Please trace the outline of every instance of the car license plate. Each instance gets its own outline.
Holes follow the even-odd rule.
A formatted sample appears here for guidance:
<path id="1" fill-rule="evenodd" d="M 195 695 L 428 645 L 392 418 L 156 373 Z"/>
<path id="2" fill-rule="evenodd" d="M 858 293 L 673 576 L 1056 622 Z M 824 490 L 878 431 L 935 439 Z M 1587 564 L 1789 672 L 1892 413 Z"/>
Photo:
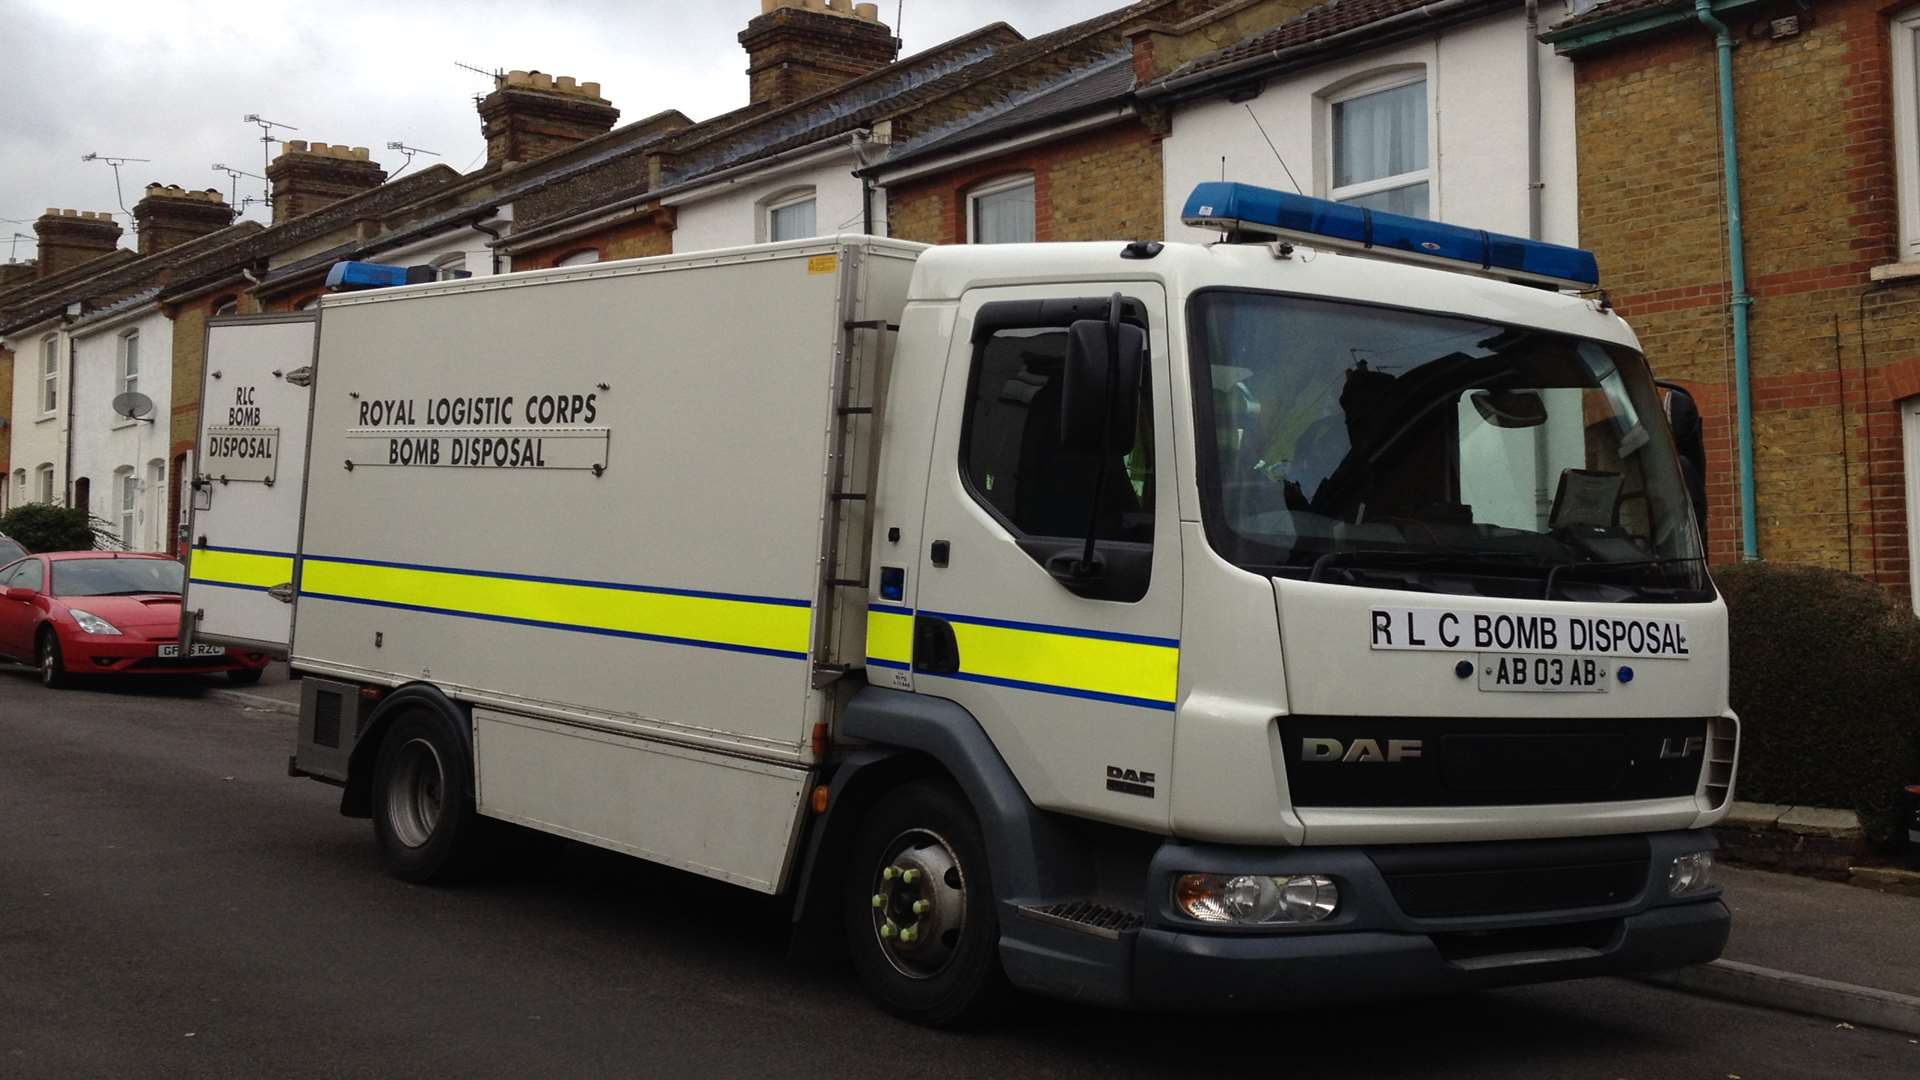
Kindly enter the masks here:
<path id="1" fill-rule="evenodd" d="M 1613 663 L 1606 658 L 1526 654 L 1480 653 L 1478 664 L 1478 688 L 1482 691 L 1511 692 L 1607 692 L 1613 677 Z"/>
<path id="2" fill-rule="evenodd" d="M 222 646 L 195 644 L 190 647 L 189 657 L 220 657 L 226 655 L 226 648 Z M 158 647 L 158 656 L 162 658 L 178 658 L 181 654 L 179 644 L 163 644 Z"/>

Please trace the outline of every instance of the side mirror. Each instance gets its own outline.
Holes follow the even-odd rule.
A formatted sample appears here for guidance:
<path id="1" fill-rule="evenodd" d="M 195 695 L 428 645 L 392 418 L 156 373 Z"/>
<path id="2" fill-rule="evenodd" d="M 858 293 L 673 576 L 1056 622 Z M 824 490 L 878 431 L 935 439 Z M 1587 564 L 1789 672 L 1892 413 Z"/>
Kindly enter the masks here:
<path id="1" fill-rule="evenodd" d="M 1140 388 L 1146 350 L 1146 334 L 1140 327 L 1125 323 L 1110 324 L 1107 320 L 1079 320 L 1070 325 L 1062 388 L 1060 445 L 1064 449 L 1096 454 L 1132 447 L 1135 436 Z"/>
<path id="2" fill-rule="evenodd" d="M 4 592 L 4 598 L 10 601 L 29 602 L 34 598 L 35 594 L 33 590 L 20 587 L 7 587 Z"/>

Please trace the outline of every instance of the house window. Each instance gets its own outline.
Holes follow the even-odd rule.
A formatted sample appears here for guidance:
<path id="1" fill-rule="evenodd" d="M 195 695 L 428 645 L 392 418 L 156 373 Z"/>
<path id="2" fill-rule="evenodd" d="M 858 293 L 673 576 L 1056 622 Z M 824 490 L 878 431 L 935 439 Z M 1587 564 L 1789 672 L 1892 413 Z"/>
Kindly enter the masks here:
<path id="1" fill-rule="evenodd" d="M 975 190 L 968 197 L 969 242 L 979 244 L 1014 243 L 1031 243 L 1037 239 L 1035 220 L 1035 182 L 1031 174 L 997 182 Z"/>
<path id="2" fill-rule="evenodd" d="M 811 238 L 817 235 L 817 199 L 812 189 L 794 193 L 767 204 L 766 237 L 771 242 Z"/>
<path id="3" fill-rule="evenodd" d="M 443 256 L 433 261 L 437 281 L 456 280 L 470 276 L 466 270 L 466 255 L 462 253 L 455 253 L 451 255 Z"/>
<path id="4" fill-rule="evenodd" d="M 558 260 L 554 265 L 558 267 L 568 267 L 590 265 L 600 261 L 601 255 L 596 249 L 588 248 L 570 254 Z"/>
<path id="5" fill-rule="evenodd" d="M 321 295 L 315 295 L 300 302 L 295 306 L 294 310 L 299 311 L 310 311 L 318 309 L 321 299 Z"/>
<path id="6" fill-rule="evenodd" d="M 213 310 L 212 314 L 217 317 L 220 316 L 228 316 L 237 314 L 237 299 L 229 299 L 218 304 Z"/>
<path id="7" fill-rule="evenodd" d="M 141 549 L 160 551 L 166 548 L 164 531 L 166 494 L 168 490 L 164 461 L 155 459 L 148 461 L 144 489 L 148 502 L 142 507 L 143 533 Z"/>
<path id="8" fill-rule="evenodd" d="M 42 463 L 37 470 L 38 501 L 49 504 L 55 502 L 54 487 L 54 466 L 50 463 Z"/>
<path id="9" fill-rule="evenodd" d="M 123 548 L 131 549 L 136 546 L 136 533 L 138 497 L 138 479 L 131 467 L 123 467 L 115 472 L 115 483 L 119 496 L 119 539 Z"/>
<path id="10" fill-rule="evenodd" d="M 42 341 L 42 413 L 49 415 L 57 412 L 59 400 L 58 378 L 59 374 L 59 353 L 57 336 L 49 336 Z"/>
<path id="11" fill-rule="evenodd" d="M 139 351 L 139 336 L 137 331 L 130 331 L 119 339 L 119 393 L 138 393 L 140 368 Z"/>
<path id="12" fill-rule="evenodd" d="M 1899 206 L 1901 259 L 1920 259 L 1920 9 L 1914 9 L 1892 20 L 1893 97 L 1897 187 Z"/>
<path id="13" fill-rule="evenodd" d="M 90 489 L 90 479 L 82 477 L 75 480 L 72 485 L 73 491 L 71 503 L 73 507 L 91 512 Z"/>
<path id="14" fill-rule="evenodd" d="M 1330 196 L 1334 200 L 1374 210 L 1424 217 L 1430 215 L 1429 127 L 1427 85 L 1424 77 L 1383 88 L 1373 88 L 1331 101 Z"/>
<path id="15" fill-rule="evenodd" d="M 1909 398 L 1902 403 L 1902 415 L 1908 533 L 1910 548 L 1909 568 L 1920 567 L 1920 562 L 1911 561 L 1920 557 L 1920 398 Z M 1920 572 L 1909 570 L 1912 603 L 1916 613 L 1920 615 Z"/>

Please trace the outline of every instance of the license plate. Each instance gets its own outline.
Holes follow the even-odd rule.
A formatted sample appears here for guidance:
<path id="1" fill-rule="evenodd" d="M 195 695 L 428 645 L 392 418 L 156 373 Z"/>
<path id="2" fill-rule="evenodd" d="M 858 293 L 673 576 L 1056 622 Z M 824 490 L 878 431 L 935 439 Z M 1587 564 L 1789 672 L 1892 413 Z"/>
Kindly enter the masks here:
<path id="1" fill-rule="evenodd" d="M 1478 687 L 1481 691 L 1504 692 L 1607 692 L 1613 678 L 1613 662 L 1604 658 L 1528 654 L 1480 653 L 1478 663 Z"/>
<path id="2" fill-rule="evenodd" d="M 221 646 L 193 644 L 188 655 L 192 657 L 220 657 L 226 655 L 226 648 Z M 158 656 L 162 658 L 178 658 L 181 654 L 179 644 L 163 644 L 158 647 Z"/>

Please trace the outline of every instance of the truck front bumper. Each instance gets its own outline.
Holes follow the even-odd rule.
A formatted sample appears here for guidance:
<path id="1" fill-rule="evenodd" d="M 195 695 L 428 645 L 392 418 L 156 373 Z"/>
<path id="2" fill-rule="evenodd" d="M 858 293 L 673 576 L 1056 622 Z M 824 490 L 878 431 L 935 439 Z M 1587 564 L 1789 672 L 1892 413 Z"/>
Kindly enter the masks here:
<path id="1" fill-rule="evenodd" d="M 1134 948 L 1132 1000 L 1143 1007 L 1181 1010 L 1218 1009 L 1247 1010 L 1334 1004 L 1361 1000 L 1453 992 L 1497 986 L 1659 970 L 1707 962 L 1719 956 L 1727 940 L 1730 916 L 1721 900 L 1711 899 L 1658 908 L 1598 924 L 1575 924 L 1565 940 L 1582 944 L 1554 944 L 1552 932 L 1494 931 L 1461 939 L 1475 947 L 1455 954 L 1447 935 L 1374 931 L 1303 933 L 1278 937 L 1214 936 L 1157 928 L 1141 929 Z M 1522 946 L 1511 952 L 1485 952 L 1505 933 Z"/>

